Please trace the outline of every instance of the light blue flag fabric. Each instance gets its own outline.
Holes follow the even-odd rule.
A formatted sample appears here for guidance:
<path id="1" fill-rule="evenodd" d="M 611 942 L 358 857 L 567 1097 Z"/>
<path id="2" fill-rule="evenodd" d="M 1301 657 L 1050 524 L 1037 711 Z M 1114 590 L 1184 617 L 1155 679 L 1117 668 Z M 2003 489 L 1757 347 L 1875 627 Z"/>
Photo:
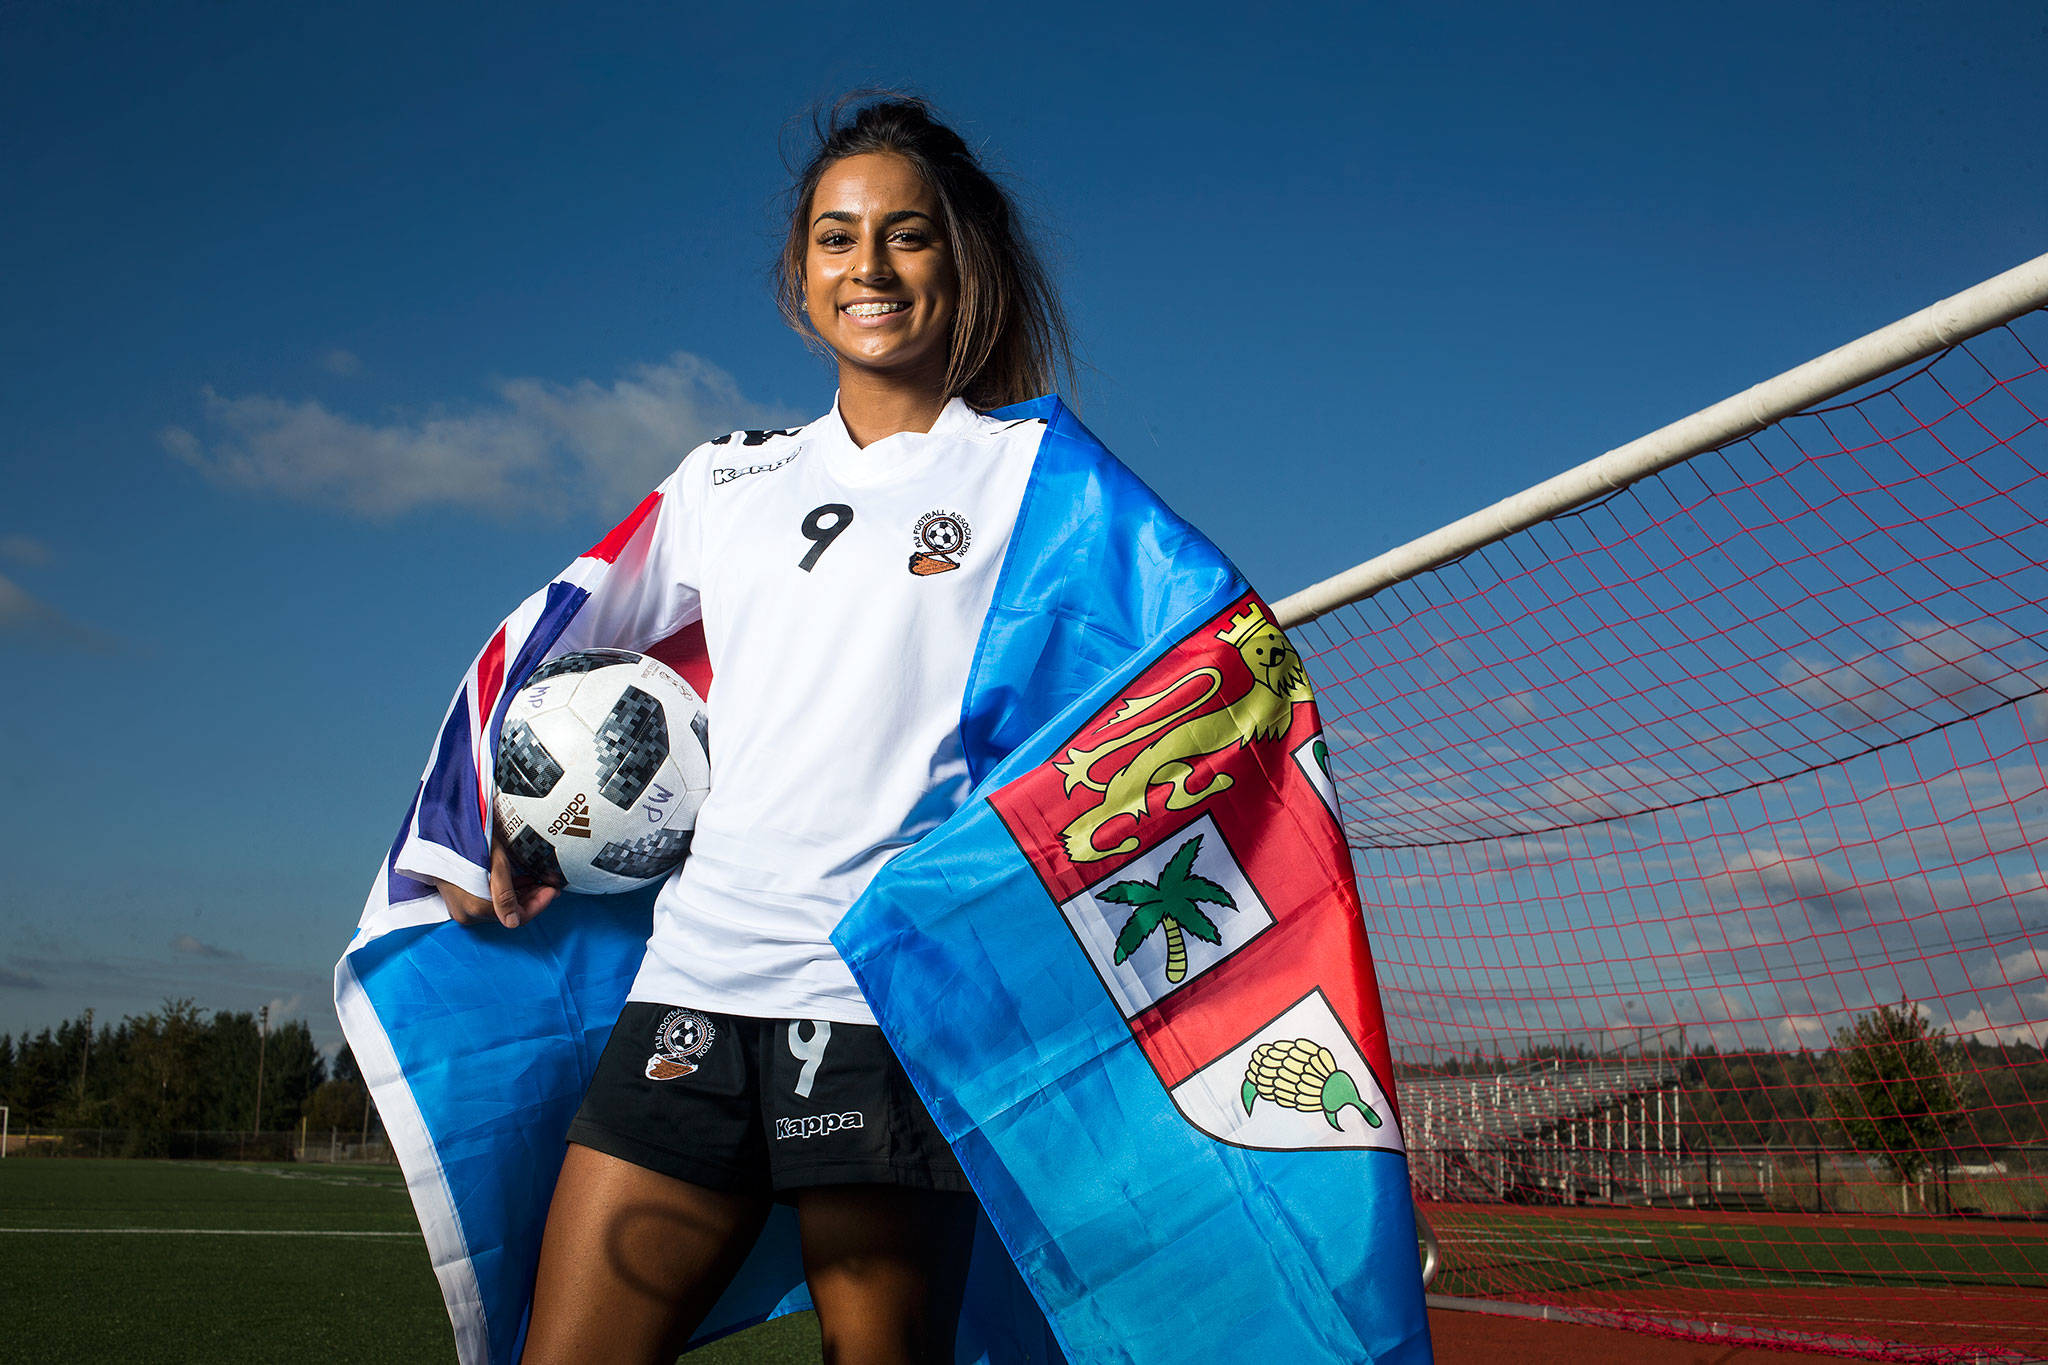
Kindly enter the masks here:
<path id="1" fill-rule="evenodd" d="M 1113 459 L 1055 399 L 1004 411 L 1048 423 L 964 696 L 963 734 L 977 789 L 960 813 L 885 868 L 833 937 L 985 1206 L 955 1358 L 975 1362 L 1195 1362 L 1286 1350 L 1291 1362 L 1428 1359 L 1411 1208 L 1376 994 L 1307 679 L 1228 561 Z M 651 924 L 652 894 L 566 898 L 520 930 L 451 925 L 432 888 L 393 869 L 398 847 L 430 829 L 472 863 L 484 842 L 472 762 L 493 749 L 501 707 L 629 550 L 647 505 L 501 628 L 456 698 L 438 750 L 336 977 L 337 1010 L 407 1175 L 465 1364 L 516 1361 L 564 1135 L 637 968 Z M 807 1306 L 790 1212 L 780 1210 L 698 1341 Z"/>
<path id="2" fill-rule="evenodd" d="M 1299 661 L 1222 554 L 1164 508 L 1056 402 L 1006 412 L 1050 421 L 975 667 L 965 728 L 978 787 L 955 818 L 890 863 L 833 936 L 1072 1362 L 1425 1361 L 1430 1356 L 1406 1164 L 1391 1103 L 1390 1061 L 1322 739 Z M 1183 952 L 1147 941 L 1179 915 Z"/>

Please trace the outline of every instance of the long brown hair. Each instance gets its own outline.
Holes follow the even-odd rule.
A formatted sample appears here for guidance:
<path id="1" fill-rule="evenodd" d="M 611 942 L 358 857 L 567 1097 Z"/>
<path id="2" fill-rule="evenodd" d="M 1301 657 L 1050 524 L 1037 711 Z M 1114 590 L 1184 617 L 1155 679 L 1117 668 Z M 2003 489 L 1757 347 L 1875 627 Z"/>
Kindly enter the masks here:
<path id="1" fill-rule="evenodd" d="M 960 136 L 937 118 L 924 100 L 887 92 L 856 92 L 813 120 L 814 150 L 796 175 L 788 194 L 789 227 L 774 273 L 778 305 L 789 325 L 817 345 L 804 303 L 809 211 L 818 182 L 833 164 L 850 156 L 887 151 L 908 161 L 932 190 L 941 208 L 942 226 L 959 274 L 959 296 L 944 381 L 947 393 L 985 411 L 1053 391 L 1057 376 L 1073 381 L 1071 341 L 1062 305 L 1009 195 L 980 164 Z"/>

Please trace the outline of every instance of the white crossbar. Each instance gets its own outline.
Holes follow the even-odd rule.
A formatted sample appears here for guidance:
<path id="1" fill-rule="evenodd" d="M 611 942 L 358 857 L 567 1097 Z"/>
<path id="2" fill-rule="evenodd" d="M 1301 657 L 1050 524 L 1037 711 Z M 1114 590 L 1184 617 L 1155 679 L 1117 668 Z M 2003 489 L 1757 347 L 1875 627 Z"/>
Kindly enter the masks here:
<path id="1" fill-rule="evenodd" d="M 2048 254 L 2044 254 L 1924 309 L 1411 542 L 1280 600 L 1273 608 L 1282 627 L 1298 625 L 1702 453 L 1717 448 L 1801 410 L 1922 359 L 2048 303 Z"/>

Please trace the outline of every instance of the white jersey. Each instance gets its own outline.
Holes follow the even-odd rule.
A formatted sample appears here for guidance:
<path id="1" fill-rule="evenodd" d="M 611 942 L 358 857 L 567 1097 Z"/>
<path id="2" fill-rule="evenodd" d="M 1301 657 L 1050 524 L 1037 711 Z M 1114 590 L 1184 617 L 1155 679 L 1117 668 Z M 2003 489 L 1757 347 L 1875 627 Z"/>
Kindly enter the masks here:
<path id="1" fill-rule="evenodd" d="M 635 576 L 641 587 L 577 618 L 568 647 L 607 643 L 644 646 L 701 617 L 714 679 L 709 698 L 712 781 L 688 859 L 660 890 L 650 945 L 629 997 L 748 1015 L 872 1023 L 873 1016 L 827 937 L 884 862 L 955 812 L 970 785 L 959 730 L 967 676 L 1045 424 L 990 419 L 953 399 L 928 433 L 903 433 L 857 448 L 835 409 L 798 431 L 735 434 L 695 449 L 663 486 L 658 524 Z"/>

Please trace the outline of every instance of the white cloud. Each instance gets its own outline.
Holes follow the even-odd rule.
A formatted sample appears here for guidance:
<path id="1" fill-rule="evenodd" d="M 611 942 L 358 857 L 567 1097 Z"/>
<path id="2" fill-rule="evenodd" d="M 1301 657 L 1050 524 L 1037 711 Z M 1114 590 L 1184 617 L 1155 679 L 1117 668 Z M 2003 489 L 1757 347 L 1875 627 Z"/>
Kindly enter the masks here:
<path id="1" fill-rule="evenodd" d="M 659 364 L 637 365 L 606 386 L 587 379 L 567 385 L 530 377 L 499 382 L 494 401 L 381 424 L 356 421 L 313 401 L 204 392 L 206 438 L 175 425 L 160 435 L 165 449 L 218 483 L 373 515 L 391 515 L 435 505 L 507 512 L 629 504 L 666 476 L 695 444 L 737 428 L 788 425 L 791 414 L 747 399 L 729 374 L 680 351 Z"/>
<path id="2" fill-rule="evenodd" d="M 321 366 L 331 374 L 342 377 L 352 377 L 360 373 L 363 367 L 359 357 L 347 349 L 337 347 L 327 350 L 321 357 Z"/>
<path id="3" fill-rule="evenodd" d="M 2004 985 L 1991 973 L 1979 973 L 1974 981 L 1976 1005 L 1966 1012 L 1954 1015 L 1948 1028 L 1952 1034 L 1982 1043 L 2048 1045 L 2048 947 L 2027 943 L 1998 957 L 1998 973 L 2003 975 Z"/>
<path id="4" fill-rule="evenodd" d="M 73 621 L 5 576 L 0 574 L 0 633 L 15 631 L 33 634 L 43 643 L 82 650 L 91 653 L 115 652 L 116 642 L 101 632 Z"/>
<path id="5" fill-rule="evenodd" d="M 30 536 L 19 534 L 0 534 L 0 557 L 28 566 L 40 566 L 49 563 L 51 556 L 49 548 L 42 542 Z"/>
<path id="6" fill-rule="evenodd" d="M 18 628 L 39 622 L 52 610 L 4 576 L 0 576 L 0 629 Z"/>
<path id="7" fill-rule="evenodd" d="M 239 960 L 242 954 L 207 943 L 188 933 L 176 935 L 169 946 L 176 952 L 218 961 Z"/>
<path id="8" fill-rule="evenodd" d="M 1977 714 L 2048 686 L 2048 659 L 2037 642 L 2022 637 L 2002 620 L 1988 619 L 1955 624 L 1936 619 L 1902 618 L 1886 623 L 1889 640 L 1853 658 L 1811 657 L 1791 652 L 1778 662 L 1779 679 L 1798 697 L 1847 733 L 1865 733 L 1872 741 L 1894 734 L 1916 734 L 1964 715 Z"/>

